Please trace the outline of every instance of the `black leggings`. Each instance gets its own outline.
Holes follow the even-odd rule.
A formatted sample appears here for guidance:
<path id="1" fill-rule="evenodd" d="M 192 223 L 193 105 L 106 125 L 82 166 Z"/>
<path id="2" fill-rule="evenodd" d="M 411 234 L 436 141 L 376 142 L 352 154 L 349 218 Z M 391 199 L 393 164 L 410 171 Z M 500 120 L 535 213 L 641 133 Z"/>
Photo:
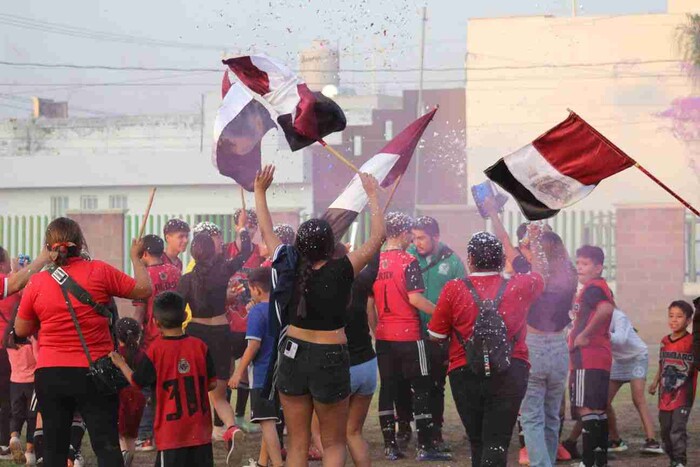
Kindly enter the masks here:
<path id="1" fill-rule="evenodd" d="M 5 446 L 9 446 L 10 436 L 11 406 L 10 381 L 11 373 L 11 368 L 6 349 L 0 347 L 0 445 Z"/>
<path id="2" fill-rule="evenodd" d="M 97 457 L 99 467 L 123 467 L 123 460 L 119 444 L 118 427 L 118 395 L 105 396 L 97 393 L 96 387 L 84 368 L 53 367 L 38 369 L 35 374 L 35 388 L 42 415 L 44 451 L 44 467 L 66 467 L 71 439 L 71 426 L 76 409 L 82 416 L 90 436 L 91 445 Z"/>

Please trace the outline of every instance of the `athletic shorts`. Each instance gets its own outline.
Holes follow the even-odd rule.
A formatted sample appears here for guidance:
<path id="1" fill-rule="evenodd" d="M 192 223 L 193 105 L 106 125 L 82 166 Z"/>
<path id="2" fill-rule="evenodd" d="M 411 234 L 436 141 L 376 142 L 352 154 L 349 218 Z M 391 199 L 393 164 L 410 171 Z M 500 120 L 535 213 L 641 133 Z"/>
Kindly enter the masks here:
<path id="1" fill-rule="evenodd" d="M 240 359 L 243 355 L 247 347 L 246 332 L 239 332 L 231 331 L 232 349 L 232 355 L 234 361 Z"/>
<path id="2" fill-rule="evenodd" d="M 377 386 L 377 370 L 378 372 L 377 358 L 376 357 L 366 362 L 356 365 L 350 367 L 351 393 L 353 395 L 371 396 L 375 393 Z"/>
<path id="3" fill-rule="evenodd" d="M 350 377 L 349 354 L 347 345 L 340 345 L 316 344 L 289 337 L 283 342 L 278 359 L 277 378 L 276 387 L 283 395 L 298 396 L 310 394 L 315 401 L 327 404 L 335 403 L 345 399 L 350 395 Z"/>
<path id="4" fill-rule="evenodd" d="M 383 378 L 389 377 L 410 380 L 422 376 L 429 376 L 430 367 L 429 360 L 424 340 L 414 341 L 392 341 L 376 340 L 376 351 L 379 370 Z"/>
<path id="5" fill-rule="evenodd" d="M 611 381 L 626 383 L 634 379 L 639 379 L 646 380 L 649 362 L 648 353 L 646 353 L 637 357 L 623 361 L 613 360 L 610 378 Z"/>
<path id="6" fill-rule="evenodd" d="M 186 329 L 186 333 L 203 341 L 207 346 L 215 367 L 216 376 L 218 380 L 227 380 L 231 377 L 232 355 L 232 339 L 230 329 L 228 325 L 205 325 L 198 323 L 190 322 Z"/>
<path id="7" fill-rule="evenodd" d="M 262 397 L 262 389 L 258 388 L 250 389 L 251 407 L 251 423 L 260 423 L 263 421 L 272 420 L 276 423 L 280 423 L 280 404 L 277 396 L 272 400 Z"/>
<path id="8" fill-rule="evenodd" d="M 579 369 L 577 370 L 571 370 L 569 380 L 570 402 L 572 414 L 572 418 L 576 418 L 577 408 L 586 408 L 594 410 L 606 410 L 607 408 L 610 373 L 604 370 L 596 369 Z"/>
<path id="9" fill-rule="evenodd" d="M 156 456 L 155 467 L 214 467 L 212 444 L 188 447 L 159 451 Z"/>

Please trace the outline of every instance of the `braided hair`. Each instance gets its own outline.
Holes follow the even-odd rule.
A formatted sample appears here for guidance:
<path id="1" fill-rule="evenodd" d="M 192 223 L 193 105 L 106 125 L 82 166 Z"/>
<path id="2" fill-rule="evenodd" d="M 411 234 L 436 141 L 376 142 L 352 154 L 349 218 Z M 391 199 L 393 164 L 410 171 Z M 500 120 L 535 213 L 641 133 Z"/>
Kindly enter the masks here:
<path id="1" fill-rule="evenodd" d="M 333 232 L 329 223 L 322 219 L 310 219 L 301 224 L 297 232 L 295 243 L 295 247 L 301 256 L 297 266 L 294 299 L 292 309 L 296 310 L 297 316 L 302 317 L 306 317 L 306 295 L 308 291 L 308 282 L 313 273 L 313 265 L 321 261 L 328 260 L 332 257 L 335 247 L 335 241 Z"/>
<path id="2" fill-rule="evenodd" d="M 131 318 L 120 318 L 116 324 L 116 333 L 118 340 L 124 344 L 126 351 L 125 359 L 130 367 L 133 368 L 135 358 L 138 353 L 141 334 L 141 327 L 135 319 Z"/>

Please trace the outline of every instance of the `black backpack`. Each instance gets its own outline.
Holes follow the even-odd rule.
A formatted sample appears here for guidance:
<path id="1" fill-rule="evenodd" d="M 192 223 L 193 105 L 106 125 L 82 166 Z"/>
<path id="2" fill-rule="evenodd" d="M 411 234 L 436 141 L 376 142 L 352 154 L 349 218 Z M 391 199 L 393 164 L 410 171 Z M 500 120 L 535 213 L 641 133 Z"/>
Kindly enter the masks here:
<path id="1" fill-rule="evenodd" d="M 475 303 L 480 311 L 475 321 L 472 335 L 467 341 L 459 332 L 455 330 L 458 339 L 466 353 L 468 368 L 477 375 L 488 377 L 505 371 L 510 367 L 512 350 L 517 338 L 511 339 L 507 338 L 507 328 L 503 319 L 497 311 L 507 286 L 508 280 L 503 280 L 494 299 L 482 300 L 471 281 L 467 278 L 462 280 L 471 293 Z"/>

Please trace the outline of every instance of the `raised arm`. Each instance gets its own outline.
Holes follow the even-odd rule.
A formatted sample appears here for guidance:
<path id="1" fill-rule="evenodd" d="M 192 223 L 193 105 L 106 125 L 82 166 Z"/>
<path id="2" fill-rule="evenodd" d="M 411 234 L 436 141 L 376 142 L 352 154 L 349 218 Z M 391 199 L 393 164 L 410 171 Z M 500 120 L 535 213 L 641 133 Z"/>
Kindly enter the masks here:
<path id="1" fill-rule="evenodd" d="M 532 223 L 527 226 L 528 232 L 528 237 L 530 240 L 530 248 L 532 252 L 532 271 L 540 274 L 546 283 L 548 282 L 549 274 L 549 268 L 548 261 L 542 246 L 541 240 L 542 230 L 539 225 Z"/>
<path id="2" fill-rule="evenodd" d="M 484 202 L 484 208 L 492 222 L 494 233 L 501 242 L 503 246 L 507 262 L 512 264 L 513 261 L 519 254 L 512 244 L 509 236 L 501 220 L 496 207 L 495 200 L 492 198 L 487 198 Z"/>
<path id="3" fill-rule="evenodd" d="M 5 295 L 8 296 L 13 294 L 21 290 L 25 287 L 32 275 L 39 271 L 50 262 L 48 249 L 44 248 L 40 251 L 39 255 L 32 263 L 25 267 L 15 271 L 8 276 L 7 277 L 7 286 L 5 290 Z M 5 298 L 0 295 L 0 299 Z"/>
<path id="4" fill-rule="evenodd" d="M 274 178 L 275 167 L 272 165 L 267 165 L 262 170 L 257 173 L 254 186 L 256 210 L 258 217 L 258 222 L 261 235 L 271 255 L 274 255 L 277 248 L 282 243 L 278 236 L 273 232 L 273 224 L 270 212 L 267 204 L 266 193 Z"/>
<path id="5" fill-rule="evenodd" d="M 384 217 L 379 205 L 377 190 L 378 188 L 378 182 L 373 176 L 365 173 L 358 174 L 369 199 L 369 204 L 371 216 L 370 229 L 370 235 L 366 242 L 357 249 L 347 255 L 353 267 L 355 276 L 359 275 L 358 274 L 379 250 L 384 241 L 385 233 Z"/>
<path id="6" fill-rule="evenodd" d="M 141 240 L 134 239 L 131 246 L 130 255 L 134 273 L 134 277 L 136 284 L 131 293 L 125 298 L 134 299 L 146 299 L 150 297 L 152 293 L 152 286 L 150 278 L 145 265 L 141 261 L 140 259 L 143 253 L 143 241 Z"/>
<path id="7" fill-rule="evenodd" d="M 251 255 L 253 250 L 250 236 L 246 229 L 239 227 L 238 234 L 237 236 L 240 237 L 241 247 L 239 254 L 226 262 L 226 272 L 231 275 L 240 270 Z"/>

